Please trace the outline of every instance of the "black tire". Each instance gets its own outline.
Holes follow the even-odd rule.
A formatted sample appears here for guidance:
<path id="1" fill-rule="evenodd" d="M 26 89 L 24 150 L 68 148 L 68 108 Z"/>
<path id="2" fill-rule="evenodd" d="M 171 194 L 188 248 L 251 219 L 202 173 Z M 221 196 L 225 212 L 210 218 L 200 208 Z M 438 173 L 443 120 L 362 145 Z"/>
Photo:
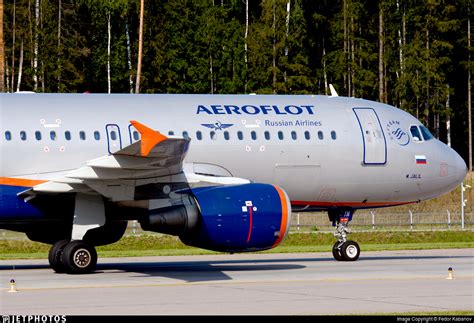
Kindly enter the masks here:
<path id="1" fill-rule="evenodd" d="M 360 252 L 360 248 L 358 244 L 356 242 L 352 241 L 347 241 L 341 246 L 340 251 L 341 249 L 341 255 L 345 261 L 355 261 L 359 258 Z"/>
<path id="2" fill-rule="evenodd" d="M 341 254 L 339 246 L 340 246 L 340 242 L 336 242 L 333 246 L 332 251 L 333 257 L 338 261 L 343 261 L 344 259 Z"/>
<path id="3" fill-rule="evenodd" d="M 67 273 L 72 274 L 84 274 L 89 273 L 95 268 L 97 261 L 97 253 L 94 247 L 87 244 L 81 240 L 75 240 L 67 244 L 64 249 L 61 258 L 62 262 L 66 268 Z"/>
<path id="4" fill-rule="evenodd" d="M 61 258 L 64 248 L 69 242 L 69 240 L 62 240 L 55 242 L 51 249 L 50 249 L 48 257 L 49 263 L 52 269 L 57 273 L 62 273 L 66 272 L 66 268 L 63 264 L 61 260 Z"/>

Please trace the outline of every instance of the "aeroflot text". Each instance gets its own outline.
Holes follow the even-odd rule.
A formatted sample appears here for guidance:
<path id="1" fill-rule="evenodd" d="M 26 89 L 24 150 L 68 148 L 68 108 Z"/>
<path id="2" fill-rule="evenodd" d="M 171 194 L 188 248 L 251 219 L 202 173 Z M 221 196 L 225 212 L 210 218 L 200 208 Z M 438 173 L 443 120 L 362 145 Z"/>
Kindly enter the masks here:
<path id="1" fill-rule="evenodd" d="M 197 110 L 197 114 L 223 115 L 228 114 L 235 114 L 242 115 L 240 114 L 253 115 L 263 114 L 266 115 L 270 114 L 283 115 L 299 115 L 305 113 L 312 115 L 314 114 L 314 106 L 310 105 L 289 105 L 285 106 L 269 105 L 245 105 L 241 106 L 231 105 L 212 105 L 208 106 L 202 105 L 198 105 Z"/>

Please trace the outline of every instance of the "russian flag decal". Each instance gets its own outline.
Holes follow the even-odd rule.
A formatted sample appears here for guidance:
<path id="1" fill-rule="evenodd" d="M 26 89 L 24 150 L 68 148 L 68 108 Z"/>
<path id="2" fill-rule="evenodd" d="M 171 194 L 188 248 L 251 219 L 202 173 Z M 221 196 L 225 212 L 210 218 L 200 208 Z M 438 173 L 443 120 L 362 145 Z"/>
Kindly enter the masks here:
<path id="1" fill-rule="evenodd" d="M 425 155 L 415 155 L 416 164 L 427 164 L 427 160 Z"/>

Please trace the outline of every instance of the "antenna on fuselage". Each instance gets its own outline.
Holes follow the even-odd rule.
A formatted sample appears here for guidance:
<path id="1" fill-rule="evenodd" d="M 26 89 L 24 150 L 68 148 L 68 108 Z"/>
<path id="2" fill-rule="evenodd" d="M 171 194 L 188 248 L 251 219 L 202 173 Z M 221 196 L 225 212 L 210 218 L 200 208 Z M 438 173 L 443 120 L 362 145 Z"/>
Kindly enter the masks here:
<path id="1" fill-rule="evenodd" d="M 331 97 L 338 97 L 338 94 L 332 84 L 329 84 L 330 91 L 331 93 Z"/>

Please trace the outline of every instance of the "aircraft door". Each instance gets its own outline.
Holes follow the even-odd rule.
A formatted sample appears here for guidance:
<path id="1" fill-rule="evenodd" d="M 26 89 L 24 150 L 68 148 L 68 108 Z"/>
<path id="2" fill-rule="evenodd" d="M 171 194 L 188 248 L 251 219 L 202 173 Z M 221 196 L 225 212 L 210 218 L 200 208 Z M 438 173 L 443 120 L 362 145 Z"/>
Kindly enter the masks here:
<path id="1" fill-rule="evenodd" d="M 366 165 L 385 165 L 387 161 L 387 150 L 386 139 L 382 129 L 381 123 L 375 110 L 371 108 L 353 108 L 356 117 L 361 130 L 363 145 L 363 163 Z"/>
<path id="2" fill-rule="evenodd" d="M 121 149 L 122 149 L 122 142 L 120 129 L 118 125 L 114 124 L 107 124 L 106 127 L 107 138 L 108 152 L 110 154 L 112 154 Z"/>

